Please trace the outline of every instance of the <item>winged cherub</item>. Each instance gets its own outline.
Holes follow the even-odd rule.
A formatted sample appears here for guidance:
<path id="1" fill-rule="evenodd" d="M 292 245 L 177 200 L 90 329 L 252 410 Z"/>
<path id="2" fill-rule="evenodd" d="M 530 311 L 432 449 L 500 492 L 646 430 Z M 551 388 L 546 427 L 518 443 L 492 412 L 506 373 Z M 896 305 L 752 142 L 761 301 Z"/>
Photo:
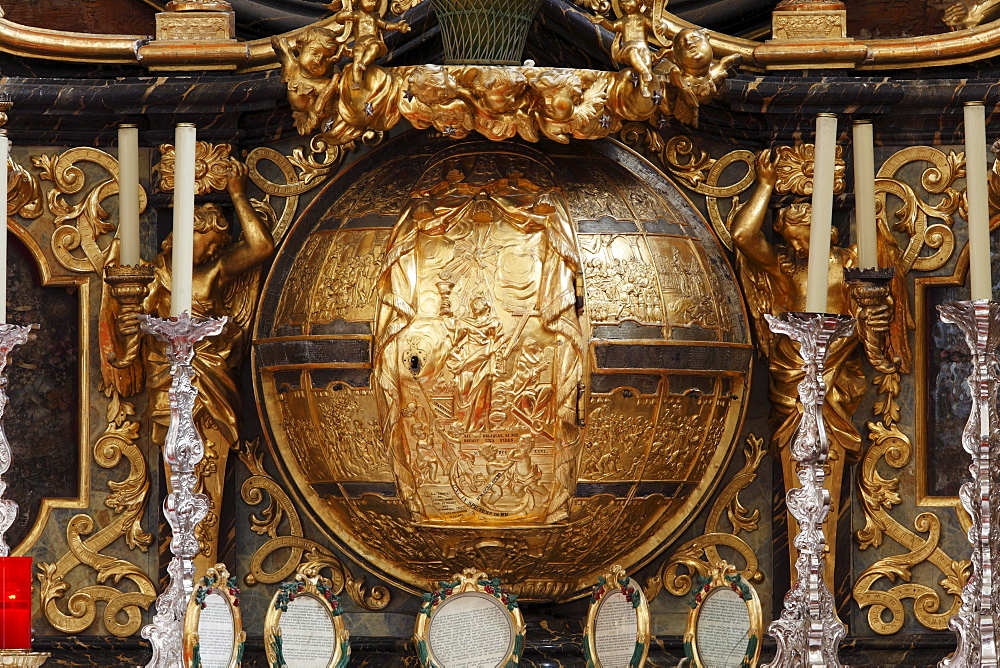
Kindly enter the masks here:
<path id="1" fill-rule="evenodd" d="M 652 28 L 651 21 L 647 15 L 649 8 L 638 0 L 620 0 L 619 5 L 623 14 L 619 19 L 610 22 L 605 15 L 587 15 L 591 21 L 615 34 L 611 55 L 614 61 L 633 68 L 639 77 L 641 95 L 651 97 L 650 85 L 653 80 L 653 66 L 666 56 L 666 49 L 654 56 L 650 51 L 647 39 Z"/>
<path id="2" fill-rule="evenodd" d="M 742 56 L 735 54 L 728 55 L 717 61 L 713 60 L 713 49 L 705 32 L 701 30 L 688 28 L 680 30 L 674 37 L 671 50 L 669 78 L 672 85 L 670 93 L 665 101 L 673 114 L 680 122 L 697 128 L 699 105 L 713 100 L 718 93 L 720 85 L 728 75 L 730 70 L 738 66 L 742 60 Z"/>
<path id="3" fill-rule="evenodd" d="M 365 71 L 378 59 L 386 55 L 388 50 L 383 38 L 383 32 L 387 30 L 405 32 L 409 31 L 410 27 L 405 21 L 389 22 L 381 18 L 378 11 L 379 0 L 360 0 L 356 9 L 343 9 L 333 16 L 336 21 L 346 24 L 350 23 L 350 30 L 354 40 L 352 48 L 353 62 L 353 77 L 352 88 L 361 89 Z"/>

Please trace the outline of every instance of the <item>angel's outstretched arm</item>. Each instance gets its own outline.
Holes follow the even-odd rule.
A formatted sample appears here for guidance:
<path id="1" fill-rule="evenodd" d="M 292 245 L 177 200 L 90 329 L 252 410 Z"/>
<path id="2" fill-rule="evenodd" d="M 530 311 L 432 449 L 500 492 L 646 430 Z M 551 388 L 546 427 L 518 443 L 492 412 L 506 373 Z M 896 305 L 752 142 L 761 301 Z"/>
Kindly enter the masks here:
<path id="1" fill-rule="evenodd" d="M 231 160 L 229 169 L 227 186 L 238 218 L 242 227 L 243 235 L 241 240 L 226 246 L 219 258 L 220 280 L 225 283 L 231 281 L 247 270 L 263 262 L 274 251 L 274 240 L 261 217 L 253 208 L 245 191 L 248 170 L 246 166 L 236 160 Z"/>

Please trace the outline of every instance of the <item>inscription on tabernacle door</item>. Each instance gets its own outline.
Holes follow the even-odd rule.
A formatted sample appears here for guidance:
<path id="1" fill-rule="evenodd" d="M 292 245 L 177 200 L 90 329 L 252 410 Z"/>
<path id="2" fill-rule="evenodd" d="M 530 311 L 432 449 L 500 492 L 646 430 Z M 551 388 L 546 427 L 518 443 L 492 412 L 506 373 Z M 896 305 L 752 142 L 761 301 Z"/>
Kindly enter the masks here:
<path id="1" fill-rule="evenodd" d="M 702 665 L 706 668 L 739 668 L 742 664 L 747 647 L 751 625 L 748 608 L 745 602 L 740 598 L 739 594 L 728 588 L 717 588 L 710 592 L 701 605 L 695 631 L 696 644 Z"/>
<path id="2" fill-rule="evenodd" d="M 493 668 L 501 664 L 511 651 L 514 639 L 514 630 L 511 618 L 503 604 L 492 596 L 476 592 L 466 592 L 447 599 L 438 607 L 430 621 L 428 634 L 431 653 L 442 668 Z"/>
<path id="3" fill-rule="evenodd" d="M 597 657 L 602 668 L 627 668 L 635 650 L 638 628 L 638 621 L 636 611 L 631 602 L 621 591 L 611 591 L 602 598 L 596 614 L 594 635 Z"/>
<path id="4" fill-rule="evenodd" d="M 333 623 L 327 610 L 318 600 L 309 596 L 300 596 L 289 602 L 287 611 L 282 613 L 279 624 L 282 638 L 282 651 L 286 664 L 298 668 L 327 668 L 334 657 L 337 639 Z"/>
<path id="5" fill-rule="evenodd" d="M 205 597 L 204 606 L 199 613 L 198 622 L 199 654 L 203 668 L 227 668 L 233 653 L 235 638 L 234 620 L 228 601 L 221 595 L 215 592 L 211 592 Z"/>

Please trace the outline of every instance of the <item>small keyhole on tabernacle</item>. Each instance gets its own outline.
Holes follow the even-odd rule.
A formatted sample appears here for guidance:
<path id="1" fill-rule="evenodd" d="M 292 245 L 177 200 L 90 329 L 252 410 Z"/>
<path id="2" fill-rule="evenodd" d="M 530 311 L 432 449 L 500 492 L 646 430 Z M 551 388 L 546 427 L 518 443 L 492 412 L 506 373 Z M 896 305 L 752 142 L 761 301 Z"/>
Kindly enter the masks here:
<path id="1" fill-rule="evenodd" d="M 630 390 L 623 390 L 622 395 L 625 398 L 632 398 L 634 393 Z"/>
<path id="2" fill-rule="evenodd" d="M 411 373 L 415 375 L 420 373 L 421 367 L 421 359 L 415 355 L 410 357 L 410 361 L 409 361 Z"/>

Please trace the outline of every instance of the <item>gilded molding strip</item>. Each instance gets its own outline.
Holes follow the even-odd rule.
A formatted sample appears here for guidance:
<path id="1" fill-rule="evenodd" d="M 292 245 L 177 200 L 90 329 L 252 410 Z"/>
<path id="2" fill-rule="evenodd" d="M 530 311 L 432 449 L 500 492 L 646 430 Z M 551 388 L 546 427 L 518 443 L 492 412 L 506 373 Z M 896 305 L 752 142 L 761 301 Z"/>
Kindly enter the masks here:
<path id="1" fill-rule="evenodd" d="M 304 563 L 318 564 L 317 570 L 328 569 L 335 593 L 339 595 L 346 589 L 352 600 L 366 610 L 381 610 L 389 604 L 391 594 L 384 585 L 375 585 L 368 591 L 363 578 L 356 578 L 338 557 L 322 545 L 304 537 L 302 522 L 292 500 L 277 481 L 263 467 L 264 454 L 260 449 L 260 439 L 253 439 L 240 449 L 239 456 L 252 474 L 242 485 L 241 494 L 243 501 L 251 505 L 260 505 L 265 499 L 263 491 L 267 493 L 268 505 L 258 514 L 250 514 L 249 521 L 251 530 L 260 535 L 266 534 L 271 538 L 251 556 L 250 572 L 243 578 L 248 587 L 260 583 L 271 584 L 283 581 Z M 264 565 L 275 552 L 288 549 L 287 556 L 274 571 L 266 571 Z M 290 535 L 278 536 L 282 520 L 286 521 Z"/>

